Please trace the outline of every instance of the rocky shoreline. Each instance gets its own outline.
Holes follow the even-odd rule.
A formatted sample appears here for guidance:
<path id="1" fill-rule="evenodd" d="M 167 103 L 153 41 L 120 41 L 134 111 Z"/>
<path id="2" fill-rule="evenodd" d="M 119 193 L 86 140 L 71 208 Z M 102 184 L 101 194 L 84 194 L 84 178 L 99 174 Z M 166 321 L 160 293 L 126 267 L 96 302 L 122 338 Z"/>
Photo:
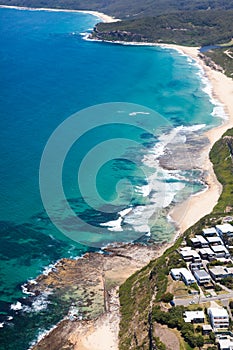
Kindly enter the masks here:
<path id="1" fill-rule="evenodd" d="M 31 347 L 32 350 L 36 350 L 79 349 L 86 349 L 82 342 L 88 342 L 88 335 L 93 337 L 93 330 L 101 331 L 102 327 L 110 322 L 112 333 L 108 338 L 110 343 L 117 344 L 118 329 L 120 317 L 119 312 L 118 287 L 132 274 L 160 255 L 170 244 L 165 243 L 148 246 L 139 244 L 120 244 L 103 249 L 103 253 L 87 253 L 82 258 L 76 259 L 60 259 L 48 274 L 38 276 L 36 280 L 32 283 L 28 282 L 26 286 L 28 292 L 38 296 L 44 293 L 51 293 L 63 302 L 67 301 L 71 306 L 67 315 L 59 322 L 55 328 L 41 339 L 35 346 Z M 92 350 L 100 348 L 97 347 Z M 115 338 L 114 342 L 111 341 Z"/>

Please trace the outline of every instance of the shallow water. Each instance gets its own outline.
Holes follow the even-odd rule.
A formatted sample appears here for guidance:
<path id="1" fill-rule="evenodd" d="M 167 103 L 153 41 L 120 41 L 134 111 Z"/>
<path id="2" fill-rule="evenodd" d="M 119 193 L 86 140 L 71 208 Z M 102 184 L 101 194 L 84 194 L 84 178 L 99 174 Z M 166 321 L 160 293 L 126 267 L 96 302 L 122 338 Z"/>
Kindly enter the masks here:
<path id="1" fill-rule="evenodd" d="M 35 277 L 48 265 L 65 256 L 79 256 L 88 250 L 95 250 L 111 242 L 140 240 L 146 241 L 149 236 L 156 242 L 170 240 L 174 232 L 174 226 L 167 218 L 167 210 L 172 203 L 182 200 L 191 194 L 203 189 L 201 170 L 194 170 L 190 158 L 187 167 L 168 168 L 162 165 L 161 157 L 170 149 L 171 157 L 178 162 L 174 144 L 187 146 L 187 140 L 220 123 L 223 112 L 221 106 L 216 109 L 210 96 L 210 89 L 199 68 L 192 60 L 173 50 L 152 47 L 124 46 L 85 41 L 80 33 L 86 33 L 97 21 L 96 17 L 87 14 L 40 11 L 24 11 L 0 9 L 0 78 L 1 94 L 0 98 L 1 118 L 0 178 L 1 222 L 0 232 L 1 298 L 1 320 L 3 324 L 0 334 L 5 340 L 0 342 L 0 349 L 26 349 L 38 332 L 50 327 L 66 313 L 68 308 L 66 304 L 60 309 L 56 307 L 56 303 L 48 304 L 47 310 L 22 314 L 20 310 L 10 311 L 10 305 L 23 296 L 21 286 L 27 280 Z M 71 129 L 58 140 L 54 158 L 50 158 L 45 168 L 50 170 L 51 180 L 47 193 L 52 195 L 58 178 L 59 156 L 65 149 L 71 136 L 75 138 L 84 126 L 90 128 L 70 145 L 62 166 L 61 179 L 68 207 L 62 201 L 62 197 L 51 195 L 53 223 L 49 219 L 43 207 L 39 189 L 39 170 L 42 153 L 49 137 L 60 124 L 77 111 L 77 130 Z M 80 219 L 77 226 L 70 214 L 70 207 L 74 216 Z M 53 224 L 62 225 L 64 232 L 59 231 Z M 92 112 L 78 112 L 90 106 Z M 14 332 L 23 336 L 15 338 Z M 8 316 L 14 317 L 10 322 Z"/>

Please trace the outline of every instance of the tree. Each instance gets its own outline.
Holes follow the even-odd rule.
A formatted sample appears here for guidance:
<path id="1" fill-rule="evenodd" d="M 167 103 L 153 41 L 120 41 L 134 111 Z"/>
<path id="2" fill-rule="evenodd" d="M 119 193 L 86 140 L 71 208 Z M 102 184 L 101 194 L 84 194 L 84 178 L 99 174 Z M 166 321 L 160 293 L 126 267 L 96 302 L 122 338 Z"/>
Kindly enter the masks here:
<path id="1" fill-rule="evenodd" d="M 167 302 L 169 302 L 173 300 L 174 295 L 171 293 L 170 292 L 163 294 L 161 297 L 161 301 L 169 303 Z"/>

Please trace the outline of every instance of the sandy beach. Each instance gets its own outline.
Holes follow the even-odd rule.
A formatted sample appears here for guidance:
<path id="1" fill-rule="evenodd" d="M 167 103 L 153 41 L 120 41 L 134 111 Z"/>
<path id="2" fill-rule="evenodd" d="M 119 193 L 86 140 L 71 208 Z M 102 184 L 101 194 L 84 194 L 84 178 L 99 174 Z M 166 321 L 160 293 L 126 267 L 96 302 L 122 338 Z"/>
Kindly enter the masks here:
<path id="1" fill-rule="evenodd" d="M 107 311 L 95 320 L 89 321 L 82 321 L 72 322 L 66 321 L 60 325 L 33 348 L 35 350 L 55 349 L 53 348 L 59 332 L 67 339 L 67 344 L 72 344 L 73 349 L 86 350 L 118 350 L 118 336 L 120 317 L 118 291 L 118 286 L 122 283 L 133 273 L 148 263 L 152 259 L 158 258 L 172 244 L 172 242 L 155 251 L 151 248 L 135 246 L 122 252 L 108 260 L 101 262 L 104 268 L 99 273 L 103 280 L 114 284 L 114 288 L 109 290 Z M 202 160 L 203 168 L 207 174 L 206 182 L 208 186 L 206 190 L 196 195 L 192 196 L 186 201 L 175 207 L 169 214 L 178 225 L 180 234 L 206 214 L 210 213 L 217 202 L 221 191 L 221 185 L 217 180 L 211 163 L 209 159 L 209 152 L 212 146 L 222 135 L 225 131 L 233 126 L 233 80 L 226 77 L 223 73 L 216 71 L 205 65 L 204 61 L 199 56 L 199 51 L 197 47 L 186 47 L 174 45 L 158 45 L 170 49 L 174 49 L 194 59 L 202 68 L 212 87 L 212 94 L 213 98 L 221 102 L 224 106 L 225 112 L 228 118 L 224 120 L 221 126 L 209 130 L 205 135 L 209 139 L 209 143 L 202 153 Z M 23 10 L 39 11 L 76 12 L 89 13 L 99 18 L 104 22 L 113 22 L 118 20 L 112 17 L 96 11 L 88 11 L 42 8 L 30 8 L 0 5 L 0 8 L 9 8 Z M 141 43 L 138 45 L 157 45 L 155 44 Z M 134 45 L 139 43 L 122 43 Z M 100 284 L 100 292 L 104 289 Z"/>
<path id="2" fill-rule="evenodd" d="M 213 169 L 212 164 L 209 159 L 209 153 L 212 146 L 223 134 L 226 130 L 233 127 L 233 80 L 229 78 L 220 72 L 212 69 L 208 66 L 206 66 L 203 60 L 199 56 L 199 47 L 186 47 L 174 45 L 163 45 L 163 47 L 175 49 L 192 58 L 203 68 L 205 75 L 211 84 L 212 90 L 212 95 L 214 99 L 219 101 L 223 104 L 227 119 L 223 121 L 222 125 L 219 126 L 210 130 L 205 134 L 209 140 L 209 145 L 203 150 L 202 159 L 203 168 L 207 173 L 206 183 L 208 186 L 207 190 L 191 197 L 187 200 L 174 208 L 170 214 L 172 218 L 178 225 L 180 229 L 180 233 L 182 233 L 205 215 L 209 214 L 217 203 L 222 188 L 215 175 Z"/>
<path id="3" fill-rule="evenodd" d="M 209 158 L 209 152 L 212 146 L 222 135 L 225 131 L 233 126 L 233 83 L 232 79 L 226 77 L 223 73 L 216 71 L 205 65 L 198 55 L 199 53 L 198 48 L 177 46 L 175 45 L 162 45 L 165 47 L 178 50 L 184 54 L 193 58 L 203 69 L 205 74 L 212 86 L 212 94 L 213 98 L 221 102 L 224 106 L 225 112 L 228 118 L 218 127 L 212 129 L 205 134 L 209 140 L 209 145 L 202 151 L 202 158 L 203 168 L 207 174 L 206 183 L 209 187 L 204 191 L 191 197 L 186 201 L 175 207 L 170 214 L 172 218 L 177 224 L 179 228 L 179 235 L 205 215 L 211 212 L 217 202 L 221 192 L 221 184 L 218 182 L 213 170 L 212 164 Z M 120 316 L 119 307 L 115 307 L 92 324 L 87 333 L 83 334 L 83 328 L 79 335 L 75 338 L 82 343 L 74 349 L 91 350 L 118 350 L 118 335 Z M 114 294 L 115 306 L 119 303 L 116 293 Z M 130 271 L 125 271 L 125 279 Z M 159 255 L 163 254 L 164 250 L 162 248 Z M 115 271 L 117 276 L 119 271 Z"/>
<path id="4" fill-rule="evenodd" d="M 97 11 L 79 10 L 58 9 L 50 8 L 38 8 L 24 7 L 14 6 L 0 5 L 0 8 L 5 8 L 21 10 L 40 11 L 60 12 L 64 12 L 83 13 L 90 14 L 99 18 L 104 22 L 107 23 L 119 21 L 120 20 L 113 17 Z"/>

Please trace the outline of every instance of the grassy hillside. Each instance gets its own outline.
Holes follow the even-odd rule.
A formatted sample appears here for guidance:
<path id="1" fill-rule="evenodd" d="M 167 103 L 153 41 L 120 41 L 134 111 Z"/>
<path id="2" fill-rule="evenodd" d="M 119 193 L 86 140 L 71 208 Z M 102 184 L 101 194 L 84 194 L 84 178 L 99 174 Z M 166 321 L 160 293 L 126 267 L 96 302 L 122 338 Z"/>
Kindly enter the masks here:
<path id="1" fill-rule="evenodd" d="M 233 9 L 233 0 L 156 0 L 132 0 L 128 1 L 122 0 L 53 0 L 1 0 L 0 4 L 21 6 L 42 7 L 62 8 L 73 9 L 79 9 L 96 10 L 121 18 L 135 18 L 149 16 L 153 16 L 180 11 L 193 11 L 197 10 L 224 9 L 226 10 Z"/>
<path id="2" fill-rule="evenodd" d="M 173 267 L 179 267 L 180 262 L 177 256 L 176 250 L 180 245 L 183 240 L 183 236 L 176 241 L 174 246 L 169 249 L 158 259 L 152 262 L 141 270 L 130 277 L 120 288 L 121 317 L 119 338 L 120 336 L 119 350 L 144 350 L 153 349 L 153 345 L 156 341 L 153 336 L 154 320 L 154 315 L 153 310 L 156 310 L 157 304 L 162 298 L 167 289 L 169 269 Z M 233 150 L 233 129 L 229 129 L 224 135 L 212 148 L 210 156 L 213 163 L 216 174 L 223 187 L 223 191 L 216 206 L 211 214 L 206 216 L 185 232 L 184 237 L 188 237 L 191 234 L 199 232 L 206 226 L 215 224 L 221 222 L 222 217 L 228 215 L 233 215 L 233 164 L 232 160 Z M 189 344 L 189 349 L 193 348 Z"/>
<path id="3" fill-rule="evenodd" d="M 99 39 L 132 41 L 132 39 L 136 34 L 139 41 L 158 42 L 179 44 L 183 45 L 196 46 L 210 45 L 230 41 L 233 36 L 233 10 L 227 11 L 220 10 L 222 11 L 191 11 L 158 16 L 154 17 L 150 17 L 131 20 L 112 23 L 99 23 L 96 27 L 96 32 L 94 33 Z"/>
<path id="4" fill-rule="evenodd" d="M 233 46 L 229 47 L 225 47 L 213 50 L 211 50 L 205 53 L 208 57 L 209 57 L 216 63 L 222 67 L 226 75 L 232 78 L 233 78 Z"/>

